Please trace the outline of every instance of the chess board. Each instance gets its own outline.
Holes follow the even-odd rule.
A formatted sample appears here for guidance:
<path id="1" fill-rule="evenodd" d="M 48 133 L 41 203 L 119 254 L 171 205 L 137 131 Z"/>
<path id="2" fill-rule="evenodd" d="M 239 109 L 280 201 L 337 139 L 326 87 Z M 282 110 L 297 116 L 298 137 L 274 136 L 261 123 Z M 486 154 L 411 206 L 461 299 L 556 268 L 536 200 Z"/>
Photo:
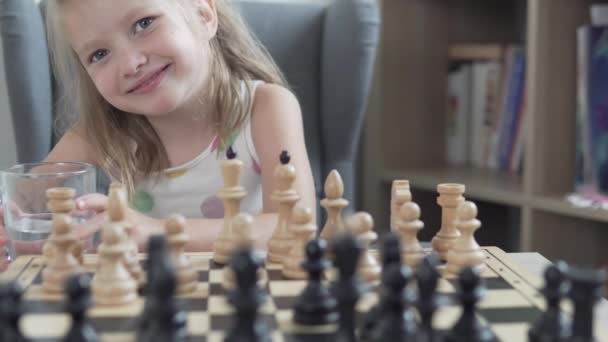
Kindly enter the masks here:
<path id="1" fill-rule="evenodd" d="M 527 331 L 529 326 L 544 309 L 544 300 L 538 289 L 542 287 L 542 278 L 533 276 L 512 262 L 504 251 L 495 247 L 483 247 L 487 266 L 482 274 L 487 291 L 479 306 L 479 315 L 491 328 L 500 340 L 512 342 L 527 341 Z M 183 307 L 188 313 L 188 329 L 191 341 L 221 341 L 231 325 L 233 311 L 226 298 L 227 291 L 222 286 L 223 272 L 222 267 L 211 262 L 211 253 L 189 253 L 189 257 L 199 275 L 198 289 L 193 293 L 179 297 Z M 70 324 L 70 317 L 63 312 L 64 303 L 61 295 L 49 295 L 43 292 L 41 285 L 41 272 L 44 267 L 44 258 L 40 256 L 24 256 L 17 259 L 6 272 L 0 275 L 0 280 L 15 279 L 26 288 L 24 299 L 26 312 L 21 321 L 21 328 L 25 335 L 35 341 L 54 341 L 64 336 Z M 280 264 L 266 264 L 264 268 L 268 280 L 265 286 L 268 296 L 265 305 L 261 308 L 260 317 L 272 331 L 273 341 L 332 341 L 331 333 L 337 329 L 335 325 L 313 327 L 299 326 L 292 322 L 292 308 L 298 295 L 305 285 L 306 281 L 287 280 L 282 276 Z M 144 297 L 128 305 L 117 307 L 92 307 L 89 315 L 102 341 L 116 342 L 121 341 L 134 341 L 138 317 L 144 306 Z M 442 330 L 449 330 L 462 312 L 456 296 L 456 277 L 445 274 L 440 280 L 438 290 L 451 300 L 449 304 L 440 308 L 434 318 L 435 328 Z M 359 320 L 378 300 L 378 286 L 371 285 L 368 292 L 361 297 L 357 306 Z M 595 322 L 596 336 L 599 341 L 608 341 L 608 333 L 601 327 L 600 322 Z M 97 256 L 85 255 L 85 266 L 90 273 L 94 272 Z M 571 318 L 572 307 L 565 301 L 564 308 Z"/>

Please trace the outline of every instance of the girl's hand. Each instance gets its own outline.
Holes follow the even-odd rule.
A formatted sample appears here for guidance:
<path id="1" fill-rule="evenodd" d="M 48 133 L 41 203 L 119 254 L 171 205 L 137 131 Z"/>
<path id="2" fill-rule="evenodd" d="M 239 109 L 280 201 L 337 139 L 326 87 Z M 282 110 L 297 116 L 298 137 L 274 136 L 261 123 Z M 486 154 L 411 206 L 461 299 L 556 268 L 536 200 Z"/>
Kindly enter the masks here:
<path id="1" fill-rule="evenodd" d="M 150 235 L 155 234 L 163 233 L 163 221 L 149 217 L 139 212 L 132 208 L 128 207 L 126 213 L 126 219 L 129 225 L 134 228 L 130 232 L 130 236 L 138 245 L 141 250 L 145 248 Z M 97 213 L 97 215 L 102 215 L 107 218 L 106 212 L 108 208 L 108 197 L 102 194 L 94 193 L 96 194 L 89 194 L 81 197 L 76 200 L 76 210 L 84 211 L 87 210 L 91 210 Z"/>

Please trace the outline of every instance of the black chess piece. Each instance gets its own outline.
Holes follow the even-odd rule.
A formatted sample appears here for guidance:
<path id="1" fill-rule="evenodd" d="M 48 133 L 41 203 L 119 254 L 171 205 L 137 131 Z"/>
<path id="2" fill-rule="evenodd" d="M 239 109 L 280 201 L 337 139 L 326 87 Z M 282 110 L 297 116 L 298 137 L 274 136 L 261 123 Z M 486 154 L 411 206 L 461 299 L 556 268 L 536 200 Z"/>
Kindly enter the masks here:
<path id="1" fill-rule="evenodd" d="M 401 245 L 399 235 L 393 232 L 388 232 L 383 235 L 381 242 L 382 279 L 385 278 L 384 272 L 389 268 L 389 265 L 396 264 L 401 264 Z M 360 335 L 361 340 L 366 341 L 370 339 L 370 335 L 375 328 L 386 305 L 383 300 L 386 296 L 382 296 L 382 292 L 386 291 L 383 284 L 380 285 L 380 298 L 379 303 L 371 308 L 366 314 L 363 319 L 363 324 L 361 328 Z"/>
<path id="2" fill-rule="evenodd" d="M 470 266 L 466 266 L 460 272 L 458 278 L 459 287 L 458 290 L 458 295 L 463 308 L 460 318 L 446 337 L 447 342 L 492 342 L 497 341 L 496 337 L 487 325 L 482 323 L 476 315 L 476 307 L 477 303 L 484 295 L 485 289 L 481 283 L 481 277 L 474 268 Z"/>
<path id="3" fill-rule="evenodd" d="M 558 261 L 554 264 L 547 267 L 544 272 L 545 286 L 543 292 L 547 306 L 546 310 L 540 316 L 533 324 L 528 333 L 529 342 L 545 342 L 549 341 L 558 342 L 563 342 L 567 341 L 570 335 L 570 326 L 562 312 L 560 305 L 563 298 L 566 294 L 568 290 L 568 283 L 565 278 L 567 271 L 567 265 L 563 262 Z"/>
<path id="4" fill-rule="evenodd" d="M 166 239 L 164 235 L 155 235 L 150 237 L 148 245 L 147 273 L 148 272 L 146 291 L 146 302 L 140 323 L 137 333 L 137 340 L 143 342 L 180 342 L 187 340 L 187 331 L 186 324 L 187 316 L 175 298 L 175 291 L 177 283 L 175 271 L 167 253 Z"/>
<path id="5" fill-rule="evenodd" d="M 267 298 L 257 284 L 257 278 L 258 270 L 261 266 L 262 262 L 255 254 L 252 248 L 247 247 L 237 251 L 231 258 L 230 265 L 235 275 L 236 281 L 236 287 L 229 293 L 228 300 L 235 309 L 235 321 L 231 329 L 225 337 L 225 342 L 270 342 L 271 338 L 268 327 L 261 321 L 257 317 L 259 308 Z"/>
<path id="6" fill-rule="evenodd" d="M 308 281 L 305 288 L 296 301 L 294 308 L 294 321 L 299 324 L 306 325 L 319 325 L 335 323 L 338 317 L 336 309 L 337 304 L 335 298 L 332 297 L 328 288 L 323 284 L 322 279 L 323 271 L 329 267 L 329 261 L 323 258 L 326 244 L 324 240 L 316 238 L 310 240 L 306 245 L 305 251 L 307 258 L 301 265 L 308 272 Z"/>
<path id="7" fill-rule="evenodd" d="M 569 272 L 569 278 L 571 282 L 571 287 L 569 292 L 569 296 L 574 305 L 574 314 L 572 324 L 572 335 L 569 342 L 596 342 L 593 332 L 594 326 L 594 307 L 597 301 L 601 298 L 602 288 L 606 281 L 606 272 L 593 270 L 575 269 L 571 268 Z"/>
<path id="8" fill-rule="evenodd" d="M 19 327 L 19 322 L 23 313 L 22 298 L 24 291 L 21 285 L 15 281 L 0 284 L 0 320 L 2 323 L 2 329 L 0 329 L 0 341 L 13 342 L 25 342 L 29 340 L 23 336 Z"/>
<path id="9" fill-rule="evenodd" d="M 437 294 L 437 287 L 440 276 L 438 269 L 441 262 L 435 255 L 427 255 L 418 265 L 416 271 L 418 294 L 417 307 L 420 318 L 420 324 L 418 330 L 418 337 L 417 342 L 441 342 L 443 339 L 440 333 L 435 331 L 432 324 L 434 314 L 438 308 L 442 303 L 441 297 Z"/>
<path id="10" fill-rule="evenodd" d="M 87 309 L 91 306 L 90 277 L 84 274 L 77 274 L 68 278 L 65 288 L 67 296 L 66 311 L 70 314 L 72 321 L 70 329 L 63 339 L 64 342 L 97 342 L 99 339 L 91 322 L 88 318 L 86 314 Z"/>
<path id="11" fill-rule="evenodd" d="M 334 258 L 334 263 L 338 271 L 338 280 L 333 284 L 332 291 L 334 296 L 337 300 L 338 315 L 338 328 L 335 340 L 339 342 L 356 342 L 355 327 L 355 306 L 358 300 L 364 291 L 363 286 L 355 274 L 361 253 L 362 247 L 356 238 L 350 234 L 346 234 L 341 236 L 336 237 L 332 244 L 332 250 Z"/>
<path id="12" fill-rule="evenodd" d="M 379 342 L 386 341 L 396 341 L 403 342 L 416 341 L 417 327 L 412 313 L 407 307 L 409 300 L 405 287 L 413 275 L 409 267 L 394 263 L 389 265 L 383 274 L 382 281 L 386 290 L 383 294 L 384 309 L 379 318 L 377 325 L 370 335 L 370 341 L 375 341 Z"/>

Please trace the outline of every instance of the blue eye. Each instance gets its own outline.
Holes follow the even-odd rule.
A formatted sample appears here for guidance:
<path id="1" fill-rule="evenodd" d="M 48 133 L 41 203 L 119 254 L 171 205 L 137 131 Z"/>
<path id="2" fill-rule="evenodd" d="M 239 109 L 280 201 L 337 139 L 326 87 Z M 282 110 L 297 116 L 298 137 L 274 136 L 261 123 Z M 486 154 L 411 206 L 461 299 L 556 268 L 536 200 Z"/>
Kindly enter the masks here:
<path id="1" fill-rule="evenodd" d="M 154 22 L 154 18 L 150 17 L 146 17 L 137 21 L 135 25 L 135 32 L 137 33 L 142 31 L 148 28 Z"/>
<path id="2" fill-rule="evenodd" d="M 109 51 L 104 49 L 101 49 L 96 51 L 91 55 L 90 60 L 93 63 L 98 62 L 104 58 L 108 55 Z"/>

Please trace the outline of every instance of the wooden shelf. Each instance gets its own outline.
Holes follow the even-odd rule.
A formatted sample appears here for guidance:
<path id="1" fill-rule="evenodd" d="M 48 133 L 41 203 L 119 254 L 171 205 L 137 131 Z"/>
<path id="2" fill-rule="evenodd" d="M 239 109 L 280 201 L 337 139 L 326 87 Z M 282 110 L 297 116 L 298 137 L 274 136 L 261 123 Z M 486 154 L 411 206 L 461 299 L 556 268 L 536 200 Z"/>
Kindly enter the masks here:
<path id="1" fill-rule="evenodd" d="M 546 196 L 542 197 L 535 197 L 531 200 L 531 204 L 534 209 L 541 210 L 551 213 L 562 215 L 570 217 L 591 220 L 601 222 L 608 223 L 608 211 L 604 210 L 588 208 L 583 208 L 577 207 L 569 203 L 561 197 L 557 196 Z"/>
<path id="2" fill-rule="evenodd" d="M 381 176 L 383 181 L 387 182 L 391 182 L 396 179 L 408 179 L 412 187 L 432 191 L 436 191 L 437 184 L 450 182 L 461 183 L 465 184 L 466 188 L 465 198 L 468 195 L 475 198 L 514 206 L 521 206 L 525 201 L 521 176 L 513 174 L 493 171 L 492 170 L 463 166 L 453 167 L 415 169 L 406 171 L 394 170 L 385 170 Z"/>

